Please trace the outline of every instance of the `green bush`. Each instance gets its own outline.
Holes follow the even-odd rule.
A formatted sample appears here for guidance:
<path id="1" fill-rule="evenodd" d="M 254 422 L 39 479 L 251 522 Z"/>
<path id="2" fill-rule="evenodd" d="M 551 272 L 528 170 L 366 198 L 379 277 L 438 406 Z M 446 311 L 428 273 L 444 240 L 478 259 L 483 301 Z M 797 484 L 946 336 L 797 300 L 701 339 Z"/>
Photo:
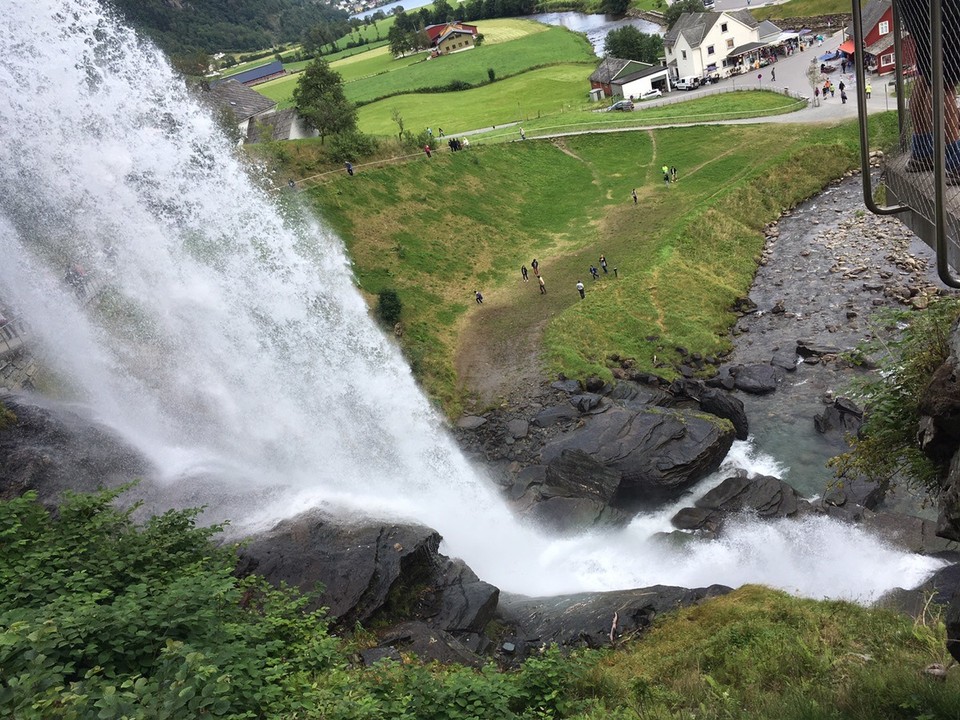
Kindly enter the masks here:
<path id="1" fill-rule="evenodd" d="M 402 303 L 396 291 L 392 289 L 387 289 L 380 292 L 378 296 L 377 312 L 380 318 L 388 325 L 393 325 L 399 321 L 402 310 Z"/>
<path id="2" fill-rule="evenodd" d="M 328 154 L 332 161 L 340 163 L 354 160 L 372 155 L 379 149 L 379 142 L 375 137 L 355 131 L 353 132 L 339 133 L 330 137 Z"/>

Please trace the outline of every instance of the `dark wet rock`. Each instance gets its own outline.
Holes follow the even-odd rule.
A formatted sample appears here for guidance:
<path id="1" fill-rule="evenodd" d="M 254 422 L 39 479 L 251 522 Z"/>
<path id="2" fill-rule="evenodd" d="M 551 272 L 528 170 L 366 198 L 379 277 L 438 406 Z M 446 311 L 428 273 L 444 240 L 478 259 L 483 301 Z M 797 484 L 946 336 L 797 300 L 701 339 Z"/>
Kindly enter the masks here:
<path id="1" fill-rule="evenodd" d="M 106 428 L 70 410 L 52 403 L 43 405 L 19 396 L 4 394 L 1 401 L 16 417 L 15 421 L 0 429 L 0 500 L 18 497 L 28 490 L 36 491 L 41 502 L 50 505 L 57 503 L 63 491 L 69 489 L 78 492 L 91 492 L 103 487 L 116 487 L 148 474 L 151 470 L 150 464 L 143 456 Z M 145 489 L 138 487 L 137 496 Z"/>
<path id="2" fill-rule="evenodd" d="M 282 582 L 310 593 L 319 582 L 326 589 L 313 602 L 312 607 L 328 606 L 331 615 L 345 625 L 368 621 L 382 611 L 392 593 L 413 593 L 412 588 L 421 585 L 430 588 L 405 604 L 414 605 L 413 616 L 447 630 L 478 631 L 492 618 L 500 591 L 481 580 L 459 560 L 451 560 L 437 552 L 441 538 L 437 532 L 421 525 L 391 525 L 371 521 L 347 523 L 318 512 L 312 512 L 282 522 L 268 532 L 254 537 L 240 552 L 239 573 L 246 574 L 256 572 L 277 586 Z"/>
<path id="3" fill-rule="evenodd" d="M 485 661 L 454 636 L 436 627 L 417 621 L 410 621 L 394 627 L 380 638 L 380 647 L 389 647 L 406 654 L 414 654 L 422 663 L 437 662 L 445 664 L 458 664 L 475 667 L 481 666 Z"/>
<path id="4" fill-rule="evenodd" d="M 740 314 L 746 314 L 756 312 L 757 306 L 755 302 L 748 297 L 740 297 L 735 300 L 732 307 L 733 311 Z"/>
<path id="5" fill-rule="evenodd" d="M 957 358 L 951 356 L 935 371 L 926 389 L 920 399 L 919 412 L 921 416 L 920 427 L 920 436 L 921 447 L 927 455 L 938 462 L 942 462 L 951 457 L 960 445 L 960 375 Z"/>
<path id="6" fill-rule="evenodd" d="M 742 401 L 722 390 L 711 388 L 705 388 L 699 395 L 700 410 L 730 421 L 735 429 L 735 437 L 739 440 L 746 440 L 749 434 L 749 422 Z"/>
<path id="7" fill-rule="evenodd" d="M 605 382 L 600 377 L 592 376 L 587 378 L 584 384 L 588 393 L 603 393 L 610 390 Z"/>
<path id="8" fill-rule="evenodd" d="M 814 416 L 814 424 L 817 431 L 823 435 L 831 434 L 836 442 L 845 443 L 845 436 L 856 434 L 863 422 L 863 412 L 861 408 L 848 398 L 840 397 L 825 408 L 823 412 Z"/>
<path id="9" fill-rule="evenodd" d="M 529 505 L 526 514 L 534 520 L 555 530 L 566 532 L 579 531 L 600 525 L 604 526 L 621 524 L 629 520 L 629 515 L 609 506 L 620 486 L 621 476 L 618 471 L 603 465 L 581 450 L 564 450 L 546 466 L 542 482 L 529 484 L 520 503 Z"/>
<path id="10" fill-rule="evenodd" d="M 380 646 L 361 650 L 360 655 L 365 666 L 369 667 L 384 660 L 390 660 L 395 662 L 402 663 L 403 659 L 400 653 L 396 648 L 389 646 L 383 647 Z"/>
<path id="11" fill-rule="evenodd" d="M 537 598 L 508 594 L 502 596 L 498 615 L 502 621 L 514 627 L 517 639 L 527 644 L 538 646 L 554 643 L 568 647 L 578 646 L 601 647 L 615 644 L 621 638 L 633 636 L 647 628 L 658 615 L 728 593 L 732 589 L 719 585 L 694 589 L 658 585 L 646 588 L 611 592 L 583 593 L 543 598 Z"/>
<path id="12" fill-rule="evenodd" d="M 783 314 L 785 311 L 785 304 L 783 299 L 778 299 L 773 306 L 770 311 L 771 313 L 776 314 Z"/>
<path id="13" fill-rule="evenodd" d="M 776 478 L 768 476 L 756 476 L 752 478 L 738 477 L 726 478 L 721 484 L 709 491 L 695 503 L 696 507 L 726 513 L 732 513 L 748 510 L 754 512 L 761 518 L 782 518 L 796 515 L 800 510 L 802 501 L 792 487 Z"/>
<path id="14" fill-rule="evenodd" d="M 473 430 L 479 428 L 487 423 L 487 419 L 480 416 L 462 416 L 457 422 L 457 427 L 466 430 Z"/>
<path id="15" fill-rule="evenodd" d="M 720 514 L 713 510 L 705 508 L 689 507 L 678 511 L 671 520 L 671 524 L 679 530 L 707 530 L 712 533 L 716 533 L 720 530 L 721 524 L 721 518 Z"/>
<path id="16" fill-rule="evenodd" d="M 603 397 L 595 393 L 587 393 L 583 394 L 570 396 L 569 403 L 581 413 L 587 413 L 599 409 L 603 401 Z"/>
<path id="17" fill-rule="evenodd" d="M 549 427 L 558 423 L 568 423 L 574 421 L 579 417 L 579 413 L 577 409 L 567 404 L 549 407 L 542 410 L 535 415 L 531 422 L 535 426 L 543 428 Z"/>
<path id="18" fill-rule="evenodd" d="M 909 552 L 927 555 L 937 555 L 957 552 L 960 548 L 956 542 L 937 536 L 937 523 L 918 517 L 897 513 L 884 512 L 874 513 L 866 510 L 863 516 L 862 525 L 885 538 L 889 542 Z"/>
<path id="19" fill-rule="evenodd" d="M 623 475 L 617 501 L 647 507 L 675 498 L 694 483 L 717 468 L 733 443 L 734 431 L 731 422 L 709 415 L 676 409 L 648 408 L 636 412 L 620 407 L 614 407 L 600 415 L 585 418 L 582 426 L 546 445 L 542 452 L 542 461 L 548 464 L 565 450 L 582 450 L 604 465 L 619 471 Z"/>
<path id="20" fill-rule="evenodd" d="M 634 406 L 638 407 L 643 405 L 666 406 L 672 402 L 673 398 L 671 394 L 661 389 L 631 381 L 624 381 L 616 383 L 609 396 L 611 400 L 618 401 L 627 406 Z"/>
<path id="21" fill-rule="evenodd" d="M 526 437 L 529 431 L 529 424 L 526 420 L 520 419 L 511 419 L 507 425 L 507 431 L 509 435 L 515 439 L 518 439 Z"/>
<path id="22" fill-rule="evenodd" d="M 798 340 L 796 350 L 797 354 L 804 358 L 817 357 L 821 357 L 827 355 L 837 355 L 844 352 L 841 348 L 831 345 L 818 343 L 807 340 Z"/>
<path id="23" fill-rule="evenodd" d="M 511 492 L 512 499 L 518 499 L 522 497 L 531 485 L 543 485 L 546 480 L 546 465 L 532 465 L 524 468 L 517 473 Z"/>
<path id="24" fill-rule="evenodd" d="M 788 372 L 794 372 L 797 367 L 797 352 L 783 349 L 775 352 L 770 361 L 770 364 L 775 367 L 780 368 Z"/>
<path id="25" fill-rule="evenodd" d="M 875 482 L 861 478 L 851 479 L 846 478 L 841 481 L 832 482 L 824 491 L 822 498 L 823 502 L 835 507 L 844 507 L 848 505 L 856 505 L 873 511 L 880 505 L 884 498 L 884 490 Z"/>
<path id="26" fill-rule="evenodd" d="M 752 364 L 731 368 L 731 372 L 734 376 L 734 384 L 737 389 L 754 394 L 765 394 L 775 391 L 781 379 L 780 371 L 771 365 L 759 364 Z"/>
<path id="27" fill-rule="evenodd" d="M 551 388 L 570 394 L 579 394 L 582 390 L 580 383 L 576 380 L 561 380 L 551 383 Z"/>

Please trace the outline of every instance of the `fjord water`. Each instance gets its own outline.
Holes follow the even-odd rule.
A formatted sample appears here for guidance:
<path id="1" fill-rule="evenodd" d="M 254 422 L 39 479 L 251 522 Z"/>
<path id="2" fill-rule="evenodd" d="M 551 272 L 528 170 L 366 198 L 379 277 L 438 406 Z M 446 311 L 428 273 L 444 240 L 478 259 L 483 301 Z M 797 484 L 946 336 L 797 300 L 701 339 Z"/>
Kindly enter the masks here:
<path id="1" fill-rule="evenodd" d="M 180 501 L 215 506 L 224 497 L 247 499 L 229 512 L 236 526 L 253 529 L 316 506 L 339 514 L 414 519 L 442 532 L 445 552 L 465 559 L 481 577 L 507 590 L 535 594 L 673 584 L 690 586 L 763 582 L 807 595 L 869 600 L 890 587 L 917 583 L 938 564 L 885 547 L 861 531 L 822 518 L 774 525 L 743 521 L 721 541 L 672 549 L 649 538 L 667 527 L 675 507 L 637 518 L 626 530 L 557 540 L 517 521 L 480 473 L 462 457 L 396 349 L 369 318 L 341 241 L 309 214 L 279 202 L 263 175 L 250 168 L 159 53 L 106 13 L 94 0 L 36 0 L 11 6 L 0 24 L 0 181 L 0 299 L 28 321 L 33 349 L 55 374 L 58 392 L 95 419 L 113 428 L 153 460 L 158 482 Z M 772 473 L 784 469 L 738 442 L 726 463 Z M 81 298 L 63 279 L 67 268 L 82 264 L 95 298 Z M 697 489 L 700 494 L 722 477 L 720 473 Z"/>

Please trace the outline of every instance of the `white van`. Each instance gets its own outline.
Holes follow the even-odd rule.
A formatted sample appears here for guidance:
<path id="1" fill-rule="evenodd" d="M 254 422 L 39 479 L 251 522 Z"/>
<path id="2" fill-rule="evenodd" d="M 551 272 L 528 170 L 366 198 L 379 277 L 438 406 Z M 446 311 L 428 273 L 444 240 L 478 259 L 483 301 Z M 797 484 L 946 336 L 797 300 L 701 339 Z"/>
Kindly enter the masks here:
<path id="1" fill-rule="evenodd" d="M 682 90 L 692 90 L 699 86 L 699 78 L 692 76 L 685 76 L 677 79 L 673 84 L 675 89 Z"/>

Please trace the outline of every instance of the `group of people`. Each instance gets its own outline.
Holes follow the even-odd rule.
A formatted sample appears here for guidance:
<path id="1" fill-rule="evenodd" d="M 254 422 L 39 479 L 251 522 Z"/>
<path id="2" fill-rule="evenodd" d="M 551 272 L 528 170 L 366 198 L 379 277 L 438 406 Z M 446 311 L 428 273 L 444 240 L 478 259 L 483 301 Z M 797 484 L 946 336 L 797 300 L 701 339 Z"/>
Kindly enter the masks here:
<path id="1" fill-rule="evenodd" d="M 541 295 L 542 294 L 546 294 L 546 289 L 545 282 L 540 272 L 540 265 L 538 260 L 535 257 L 531 262 L 531 266 L 534 276 L 537 278 Z M 521 274 L 524 282 L 529 282 L 529 275 L 527 267 L 524 264 L 521 268 Z"/>
<path id="2" fill-rule="evenodd" d="M 668 186 L 671 182 L 676 183 L 678 172 L 676 166 L 669 166 L 665 163 L 661 168 L 663 175 L 664 183 Z M 634 190 L 633 195 L 634 202 L 636 205 L 637 201 L 636 189 Z"/>
<path id="3" fill-rule="evenodd" d="M 533 275 L 537 278 L 540 294 L 546 294 L 546 284 L 540 270 L 540 262 L 534 257 L 530 264 Z M 600 254 L 598 261 L 599 267 L 604 274 L 609 274 L 608 262 L 604 254 Z M 521 265 L 521 274 L 523 282 L 529 282 L 530 278 L 530 272 L 526 265 Z M 577 279 L 576 287 L 581 299 L 585 299 L 585 286 L 582 281 Z M 591 264 L 590 268 L 590 272 L 594 280 L 598 280 L 600 275 L 600 270 L 595 266 Z M 480 290 L 474 290 L 474 297 L 477 304 L 483 304 L 483 296 Z M 617 275 L 617 269 L 614 267 L 614 274 Z"/>
<path id="4" fill-rule="evenodd" d="M 448 138 L 448 145 L 453 152 L 459 151 L 469 147 L 469 142 L 468 138 L 464 137 L 461 139 L 454 137 Z M 431 158 L 433 151 L 429 143 L 424 145 L 423 149 L 427 158 Z"/>

